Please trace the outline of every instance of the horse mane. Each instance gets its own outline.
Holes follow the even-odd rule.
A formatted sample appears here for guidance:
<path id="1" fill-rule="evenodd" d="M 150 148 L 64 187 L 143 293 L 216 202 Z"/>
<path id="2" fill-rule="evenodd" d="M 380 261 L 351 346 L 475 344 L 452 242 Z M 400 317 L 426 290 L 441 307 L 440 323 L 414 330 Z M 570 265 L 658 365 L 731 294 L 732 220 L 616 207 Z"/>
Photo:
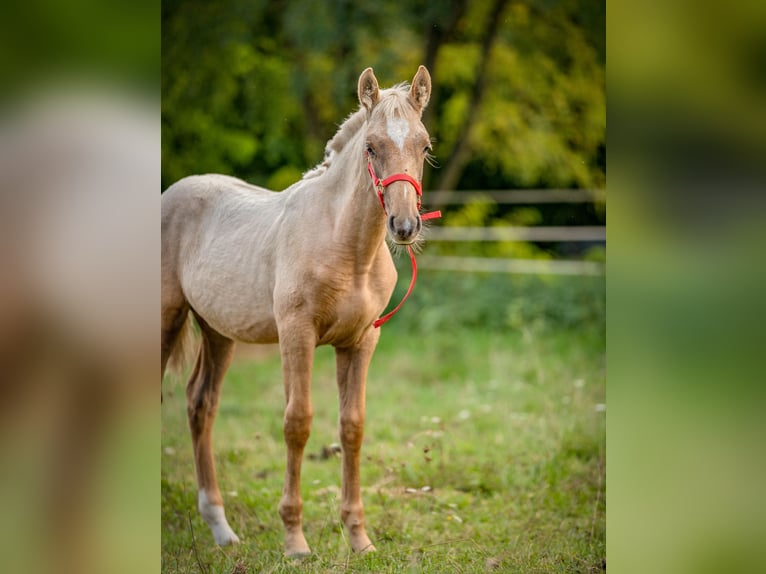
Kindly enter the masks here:
<path id="1" fill-rule="evenodd" d="M 367 121 L 367 110 L 361 105 L 358 110 L 349 115 L 340 126 L 337 133 L 326 143 L 323 160 L 313 168 L 305 173 L 301 179 L 305 180 L 317 177 L 327 171 L 335 158 L 353 138 Z M 402 104 L 402 100 L 406 101 L 410 86 L 406 83 L 400 83 L 390 88 L 380 91 L 379 101 L 376 107 L 381 105 L 384 112 L 388 116 Z"/>

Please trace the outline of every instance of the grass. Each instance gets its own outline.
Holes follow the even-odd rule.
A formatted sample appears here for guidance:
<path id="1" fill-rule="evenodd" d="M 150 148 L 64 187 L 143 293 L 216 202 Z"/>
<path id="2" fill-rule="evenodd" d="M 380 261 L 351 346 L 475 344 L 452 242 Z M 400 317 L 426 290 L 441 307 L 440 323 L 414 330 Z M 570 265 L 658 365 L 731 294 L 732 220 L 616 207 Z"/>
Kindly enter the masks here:
<path id="1" fill-rule="evenodd" d="M 273 349 L 241 352 L 226 377 L 214 436 L 218 474 L 230 524 L 243 541 L 238 547 L 219 549 L 196 510 L 196 489 L 182 386 L 165 383 L 162 415 L 162 572 L 244 573 L 255 572 L 601 572 L 605 567 L 605 412 L 605 375 L 603 338 L 586 331 L 488 332 L 477 330 L 419 336 L 386 326 L 370 370 L 362 470 L 363 494 L 368 532 L 379 552 L 362 556 L 352 554 L 339 521 L 340 459 L 321 455 L 324 447 L 337 442 L 337 399 L 332 348 L 318 348 L 312 388 L 315 416 L 303 469 L 304 527 L 313 555 L 299 562 L 282 556 L 283 532 L 277 509 L 282 487 L 285 452 L 281 428 L 283 397 L 278 353 Z"/>

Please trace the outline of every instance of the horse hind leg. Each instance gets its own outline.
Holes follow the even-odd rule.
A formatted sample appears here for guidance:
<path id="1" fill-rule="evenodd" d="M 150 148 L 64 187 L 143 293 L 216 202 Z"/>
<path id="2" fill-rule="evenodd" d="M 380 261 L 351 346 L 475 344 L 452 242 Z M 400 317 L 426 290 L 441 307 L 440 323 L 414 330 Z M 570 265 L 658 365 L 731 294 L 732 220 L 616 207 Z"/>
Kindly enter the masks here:
<path id="1" fill-rule="evenodd" d="M 202 343 L 196 361 L 194 370 L 186 388 L 188 420 L 192 438 L 198 486 L 198 510 L 211 529 L 216 543 L 221 546 L 238 543 L 239 539 L 230 527 L 226 519 L 221 495 L 218 486 L 212 450 L 212 432 L 219 401 L 221 387 L 224 375 L 231 362 L 235 345 L 234 341 L 223 336 L 213 330 L 197 317 L 202 333 Z"/>

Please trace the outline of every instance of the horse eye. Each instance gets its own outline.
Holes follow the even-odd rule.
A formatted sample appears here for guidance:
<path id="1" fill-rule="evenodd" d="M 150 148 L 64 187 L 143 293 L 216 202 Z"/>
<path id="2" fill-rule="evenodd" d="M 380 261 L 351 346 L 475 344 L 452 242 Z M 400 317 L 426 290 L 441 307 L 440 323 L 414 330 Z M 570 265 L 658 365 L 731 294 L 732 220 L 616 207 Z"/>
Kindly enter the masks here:
<path id="1" fill-rule="evenodd" d="M 374 150 L 370 144 L 366 144 L 366 152 L 372 157 L 374 157 L 376 155 Z"/>
<path id="2" fill-rule="evenodd" d="M 424 151 L 426 154 L 430 154 L 433 150 L 432 146 L 430 144 L 426 146 L 425 145 Z"/>

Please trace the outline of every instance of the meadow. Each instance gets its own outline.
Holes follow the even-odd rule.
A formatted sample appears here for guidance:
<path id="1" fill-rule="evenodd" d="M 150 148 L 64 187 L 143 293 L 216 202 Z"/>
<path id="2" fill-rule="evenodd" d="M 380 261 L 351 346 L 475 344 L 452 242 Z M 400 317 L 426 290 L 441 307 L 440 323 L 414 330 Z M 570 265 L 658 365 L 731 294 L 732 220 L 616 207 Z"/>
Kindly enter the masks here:
<path id="1" fill-rule="evenodd" d="M 465 326 L 460 330 L 436 328 L 429 332 L 409 328 L 405 310 L 384 329 L 368 378 L 367 417 L 363 450 L 362 481 L 368 531 L 379 552 L 359 556 L 351 552 L 339 520 L 340 460 L 337 451 L 337 396 L 332 348 L 318 348 L 312 387 L 315 415 L 303 469 L 304 527 L 313 555 L 300 561 L 283 557 L 283 531 L 277 508 L 282 489 L 285 452 L 281 429 L 283 401 L 278 348 L 241 345 L 224 385 L 214 436 L 219 480 L 230 524 L 243 541 L 238 547 L 219 549 L 196 509 L 196 489 L 182 384 L 165 381 L 162 415 L 162 571 L 216 573 L 277 572 L 597 572 L 605 570 L 605 375 L 603 331 L 599 328 L 567 328 L 550 324 L 506 329 Z M 409 312 L 417 313 L 417 300 Z"/>

